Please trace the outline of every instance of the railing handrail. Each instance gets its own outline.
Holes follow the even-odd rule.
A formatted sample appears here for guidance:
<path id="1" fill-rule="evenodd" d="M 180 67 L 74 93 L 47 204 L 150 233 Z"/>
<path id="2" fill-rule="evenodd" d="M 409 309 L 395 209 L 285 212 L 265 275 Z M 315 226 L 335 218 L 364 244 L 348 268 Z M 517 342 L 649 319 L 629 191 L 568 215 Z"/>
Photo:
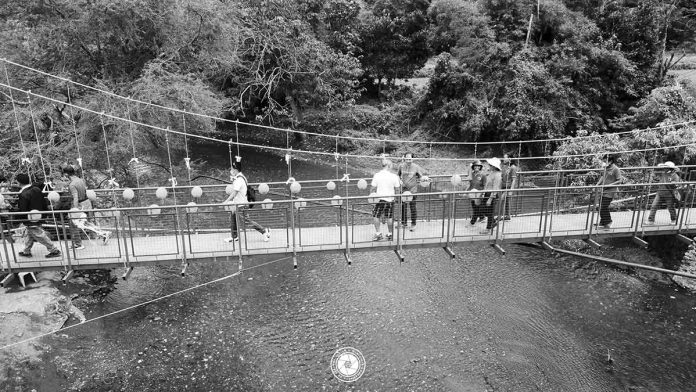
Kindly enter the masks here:
<path id="1" fill-rule="evenodd" d="M 594 190 L 608 188 L 623 188 L 650 187 L 662 185 L 672 185 L 677 186 L 694 184 L 694 182 L 681 181 L 683 182 L 649 183 L 602 185 L 559 187 L 520 188 L 510 189 L 486 190 L 485 189 L 472 191 L 466 190 L 459 190 L 435 192 L 429 192 L 415 193 L 419 196 L 462 195 L 485 193 L 513 193 L 541 192 L 571 189 L 579 191 L 586 190 Z M 293 204 L 299 201 L 309 203 L 329 202 L 333 200 L 365 200 L 379 198 L 380 196 L 371 195 L 345 196 L 338 195 L 341 199 L 335 199 L 334 197 L 308 198 L 276 199 L 269 202 L 275 205 L 280 204 Z M 112 213 L 116 211 L 133 211 L 148 210 L 153 208 L 166 209 L 184 209 L 193 207 L 195 206 L 184 204 L 179 204 L 175 205 L 157 205 L 130 207 L 114 207 L 103 209 L 80 210 L 79 212 L 103 212 Z M 235 203 L 212 203 L 196 204 L 195 207 L 227 207 L 231 206 L 244 207 L 260 205 L 267 203 L 263 201 L 255 201 L 257 202 Z M 45 214 L 58 213 L 70 213 L 72 210 L 54 210 L 38 211 L 37 213 Z M 30 212 L 22 211 L 24 212 L 0 212 L 0 215 L 10 216 L 21 215 L 26 215 Z M 393 195 L 394 199 L 411 196 L 402 193 Z"/>

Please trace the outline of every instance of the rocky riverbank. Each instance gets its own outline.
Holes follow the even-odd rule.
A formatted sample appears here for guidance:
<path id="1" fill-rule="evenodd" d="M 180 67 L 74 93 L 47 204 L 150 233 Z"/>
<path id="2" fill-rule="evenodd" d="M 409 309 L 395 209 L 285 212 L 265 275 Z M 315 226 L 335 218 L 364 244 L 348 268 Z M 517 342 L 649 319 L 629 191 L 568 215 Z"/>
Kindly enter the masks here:
<path id="1" fill-rule="evenodd" d="M 41 357 L 51 349 L 43 344 L 41 337 L 57 333 L 66 325 L 84 322 L 86 319 L 80 307 L 85 307 L 91 302 L 97 301 L 113 288 L 112 280 L 109 276 L 109 271 L 89 271 L 85 273 L 80 273 L 66 285 L 62 285 L 60 272 L 42 272 L 36 274 L 37 282 L 33 281 L 28 275 L 25 280 L 26 287 L 22 287 L 17 280 L 5 288 L 0 288 L 0 391 L 20 391 L 29 390 L 26 386 L 30 377 L 41 377 L 36 372 L 46 367 Z M 37 385 L 33 379 L 32 385 Z"/>

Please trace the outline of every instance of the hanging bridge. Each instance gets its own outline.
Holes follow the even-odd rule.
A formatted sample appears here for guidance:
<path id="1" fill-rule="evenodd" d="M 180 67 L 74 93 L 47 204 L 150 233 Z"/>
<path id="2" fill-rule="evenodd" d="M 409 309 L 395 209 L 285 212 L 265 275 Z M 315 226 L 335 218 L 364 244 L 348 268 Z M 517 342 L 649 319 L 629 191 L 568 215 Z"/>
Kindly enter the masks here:
<path id="1" fill-rule="evenodd" d="M 476 158 L 480 148 L 502 147 L 517 151 L 516 161 L 533 161 L 539 165 L 564 159 L 581 160 L 590 165 L 593 157 L 610 151 L 560 155 L 552 153 L 552 145 L 567 142 L 568 138 L 486 142 L 443 142 L 332 135 L 246 123 L 145 102 L 79 83 L 1 58 L 5 79 L 0 88 L 6 89 L 14 114 L 18 139 L 22 149 L 21 166 L 28 171 L 41 169 L 44 179 L 49 179 L 50 161 L 66 157 L 45 157 L 42 153 L 49 140 L 39 132 L 33 106 L 36 100 L 68 108 L 79 167 L 98 165 L 109 174 L 108 189 L 94 189 L 90 195 L 97 208 L 87 212 L 87 220 L 62 208 L 60 201 L 66 194 L 48 194 L 53 210 L 41 212 L 45 228 L 63 252 L 60 258 L 44 258 L 41 245 L 35 245 L 33 257 L 20 257 L 23 218 L 21 213 L 2 212 L 3 228 L 0 232 L 0 271 L 8 274 L 44 270 L 65 270 L 67 279 L 75 269 L 124 268 L 124 277 L 135 267 L 148 264 L 181 263 L 183 274 L 189 264 L 211 261 L 236 262 L 241 270 L 246 257 L 263 255 L 289 255 L 297 267 L 299 255 L 314 252 L 341 252 L 349 264 L 354 253 L 364 251 L 393 251 L 401 261 L 408 259 L 410 249 L 441 247 L 454 258 L 453 245 L 475 242 L 489 243 L 503 253 L 505 243 L 539 243 L 549 249 L 553 240 L 577 238 L 598 247 L 596 239 L 607 237 L 632 237 L 637 244 L 645 245 L 644 237 L 650 235 L 674 235 L 687 242 L 696 229 L 692 193 L 682 204 L 676 222 L 671 222 L 667 212 L 659 212 L 655 224 L 647 225 L 645 219 L 658 186 L 652 177 L 660 150 L 687 152 L 696 146 L 696 141 L 685 138 L 682 144 L 609 152 L 639 155 L 653 165 L 622 169 L 629 182 L 620 186 L 619 195 L 612 204 L 613 228 L 598 231 L 594 224 L 598 219 L 598 187 L 587 186 L 603 169 L 519 172 L 519 189 L 502 190 L 495 215 L 502 216 L 503 200 L 510 205 L 512 219 L 499 221 L 493 230 L 485 230 L 485 223 L 470 224 L 472 209 L 467 173 L 432 177 L 432 181 L 420 188 L 416 201 L 418 220 L 415 231 L 403 226 L 396 229 L 391 240 L 373 241 L 372 209 L 375 201 L 366 191 L 366 182 L 348 177 L 349 160 L 384 159 L 377 156 L 339 153 L 339 141 L 380 144 L 385 154 L 387 143 L 408 145 L 426 152 L 418 159 L 424 161 L 447 161 L 468 167 L 473 158 L 433 157 L 431 146 L 441 144 L 454 145 L 469 149 Z M 253 207 L 222 205 L 228 194 L 226 186 L 212 185 L 192 186 L 188 138 L 228 145 L 231 164 L 234 148 L 249 147 L 285 154 L 289 181 L 254 185 L 267 190 Z M 109 134 L 104 120 L 127 123 L 132 151 L 132 162 L 139 162 L 134 133 L 144 129 L 164 134 L 169 165 L 168 186 L 157 188 L 141 187 L 135 170 L 137 189 L 119 189 L 110 155 Z M 131 113 L 104 113 L 73 102 L 70 87 L 91 91 L 140 107 L 181 115 L 180 128 L 154 125 L 131 119 Z M 337 178 L 341 164 L 345 163 L 345 177 L 332 180 L 304 180 L 292 183 L 292 160 L 295 153 L 335 158 Z M 105 160 L 83 163 L 75 112 L 90 113 L 98 118 L 103 138 Z M 51 89 L 38 93 L 11 84 L 9 67 L 17 73 L 46 77 L 59 84 L 67 83 L 67 100 L 53 98 Z M 193 133 L 186 129 L 186 116 L 233 124 L 235 138 L 228 140 Z M 182 137 L 186 152 L 185 163 L 190 185 L 182 186 L 177 183 L 169 137 Z M 574 139 L 632 138 L 643 131 L 691 129 L 696 120 L 611 134 L 578 136 Z M 314 137 L 336 147 L 334 151 L 307 151 L 290 148 L 290 136 L 296 134 Z M 240 127 L 258 131 L 268 131 L 275 141 L 285 138 L 285 147 L 245 143 L 240 136 Z M 80 234 L 89 237 L 85 249 L 72 249 L 71 236 Z M 401 205 L 413 195 L 401 194 L 395 202 L 395 220 L 401 220 Z M 252 229 L 247 218 L 270 229 L 270 238 L 266 238 Z M 543 156 L 521 156 L 523 144 L 545 152 Z M 679 186 L 688 186 L 693 180 L 691 166 L 679 165 L 688 171 Z M 232 234 L 232 218 L 240 229 L 239 241 L 225 242 Z M 27 109 L 21 116 L 15 105 L 15 96 L 27 97 L 22 103 Z M 33 132 L 34 141 L 23 139 L 21 122 Z M 7 193 L 2 196 L 11 203 L 16 194 Z M 235 208 L 242 208 L 242 213 L 233 214 Z"/>
<path id="2" fill-rule="evenodd" d="M 245 258 L 262 255 L 289 255 L 297 268 L 299 255 L 314 252 L 341 252 L 349 264 L 357 251 L 393 251 L 400 261 L 408 260 L 410 248 L 441 247 L 454 258 L 453 246 L 473 242 L 489 243 L 503 253 L 505 243 L 540 243 L 546 245 L 561 239 L 584 239 L 595 245 L 597 239 L 608 237 L 632 237 L 640 244 L 647 235 L 674 235 L 690 242 L 686 236 L 696 232 L 696 212 L 691 194 L 678 211 L 677 223 L 671 223 L 668 211 L 658 211 L 656 223 L 648 225 L 646 217 L 657 183 L 622 184 L 612 212 L 613 226 L 608 230 L 598 230 L 594 225 L 598 218 L 594 193 L 598 187 L 570 186 L 575 177 L 587 172 L 553 172 L 520 172 L 520 189 L 502 191 L 510 204 L 512 220 L 500 220 L 493 230 L 485 230 L 485 222 L 470 224 L 472 209 L 466 178 L 460 183 L 453 183 L 451 177 L 435 177 L 417 196 L 418 222 L 413 232 L 403 225 L 395 229 L 392 240 L 373 241 L 372 208 L 375 201 L 356 181 L 303 181 L 300 193 L 294 193 L 286 182 L 268 183 L 268 192 L 251 208 L 245 208 L 243 213 L 233 214 L 232 206 L 219 203 L 226 198 L 225 186 L 201 186 L 198 194 L 188 186 L 169 188 L 165 199 L 158 188 L 133 189 L 126 202 L 120 189 L 95 191 L 97 205 L 107 207 L 88 212 L 92 223 L 111 234 L 108 242 L 85 230 L 93 238 L 83 241 L 87 248 L 78 250 L 72 248 L 70 221 L 78 219 L 74 212 L 56 210 L 43 212 L 45 227 L 62 251 L 61 258 L 45 258 L 43 245 L 35 244 L 32 257 L 19 257 L 21 230 L 3 231 L 0 258 L 3 272 L 10 273 L 33 271 L 124 268 L 124 277 L 136 266 L 180 262 L 183 274 L 189 264 L 216 261 L 238 263 L 241 270 Z M 245 222 L 243 215 L 271 230 L 268 241 Z M 240 229 L 239 241 L 228 242 L 234 216 Z M 4 213 L 9 228 L 21 224 L 18 213 Z M 395 205 L 395 221 L 400 220 L 400 204 L 410 198 L 408 194 L 397 198 Z M 646 168 L 626 169 L 627 177 L 642 177 Z M 500 201 L 496 215 L 503 215 Z M 14 194 L 5 194 L 10 201 Z"/>

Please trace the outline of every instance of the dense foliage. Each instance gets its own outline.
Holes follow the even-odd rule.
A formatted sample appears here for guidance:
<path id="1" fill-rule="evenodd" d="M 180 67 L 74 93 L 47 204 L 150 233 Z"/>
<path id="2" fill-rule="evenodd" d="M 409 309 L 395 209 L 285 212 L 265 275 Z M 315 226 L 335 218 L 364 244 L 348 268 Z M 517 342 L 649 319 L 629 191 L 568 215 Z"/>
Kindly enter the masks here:
<path id="1" fill-rule="evenodd" d="M 0 8 L 0 56 L 89 85 L 148 102 L 231 119 L 294 127 L 335 134 L 394 136 L 469 141 L 529 139 L 626 130 L 690 118 L 684 110 L 692 105 L 688 93 L 694 86 L 677 87 L 666 71 L 679 64 L 680 50 L 693 50 L 696 31 L 696 0 L 536 0 L 205 0 L 185 2 L 172 0 L 5 0 Z M 166 168 L 166 142 L 180 158 L 185 146 L 180 136 L 163 137 L 164 133 L 97 115 L 103 113 L 178 130 L 185 130 L 230 139 L 235 128 L 229 123 L 175 113 L 124 101 L 13 66 L 1 69 L 3 82 L 56 99 L 49 102 L 0 88 L 0 171 L 17 171 L 25 155 L 36 172 L 42 171 L 36 136 L 47 171 L 75 158 L 79 145 L 86 166 L 109 178 L 103 146 L 109 145 L 111 166 L 124 181 L 133 181 L 135 166 L 129 163 L 135 143 L 138 157 Z M 430 76 L 423 91 L 399 87 L 398 80 L 424 74 Z M 71 110 L 68 101 L 90 108 L 96 113 Z M 355 143 L 340 148 L 378 148 Z M 435 68 L 423 67 L 430 58 Z M 255 137 L 247 127 L 244 137 Z"/>

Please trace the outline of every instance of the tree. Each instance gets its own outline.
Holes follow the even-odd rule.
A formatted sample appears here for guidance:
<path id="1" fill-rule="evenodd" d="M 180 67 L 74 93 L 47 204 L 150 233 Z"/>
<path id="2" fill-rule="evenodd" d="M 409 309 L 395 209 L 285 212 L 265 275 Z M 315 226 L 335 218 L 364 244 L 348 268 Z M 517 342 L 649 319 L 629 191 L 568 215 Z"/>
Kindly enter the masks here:
<path id="1" fill-rule="evenodd" d="M 368 86 L 372 85 L 373 79 L 377 78 L 377 92 L 381 87 L 383 79 L 387 85 L 392 85 L 394 79 L 411 77 L 413 72 L 424 65 L 428 57 L 427 37 L 428 23 L 427 15 L 428 1 L 424 0 L 376 0 L 371 3 L 370 14 L 366 15 L 362 21 L 360 36 L 361 40 L 360 48 L 362 66 L 365 71 L 365 81 Z"/>

